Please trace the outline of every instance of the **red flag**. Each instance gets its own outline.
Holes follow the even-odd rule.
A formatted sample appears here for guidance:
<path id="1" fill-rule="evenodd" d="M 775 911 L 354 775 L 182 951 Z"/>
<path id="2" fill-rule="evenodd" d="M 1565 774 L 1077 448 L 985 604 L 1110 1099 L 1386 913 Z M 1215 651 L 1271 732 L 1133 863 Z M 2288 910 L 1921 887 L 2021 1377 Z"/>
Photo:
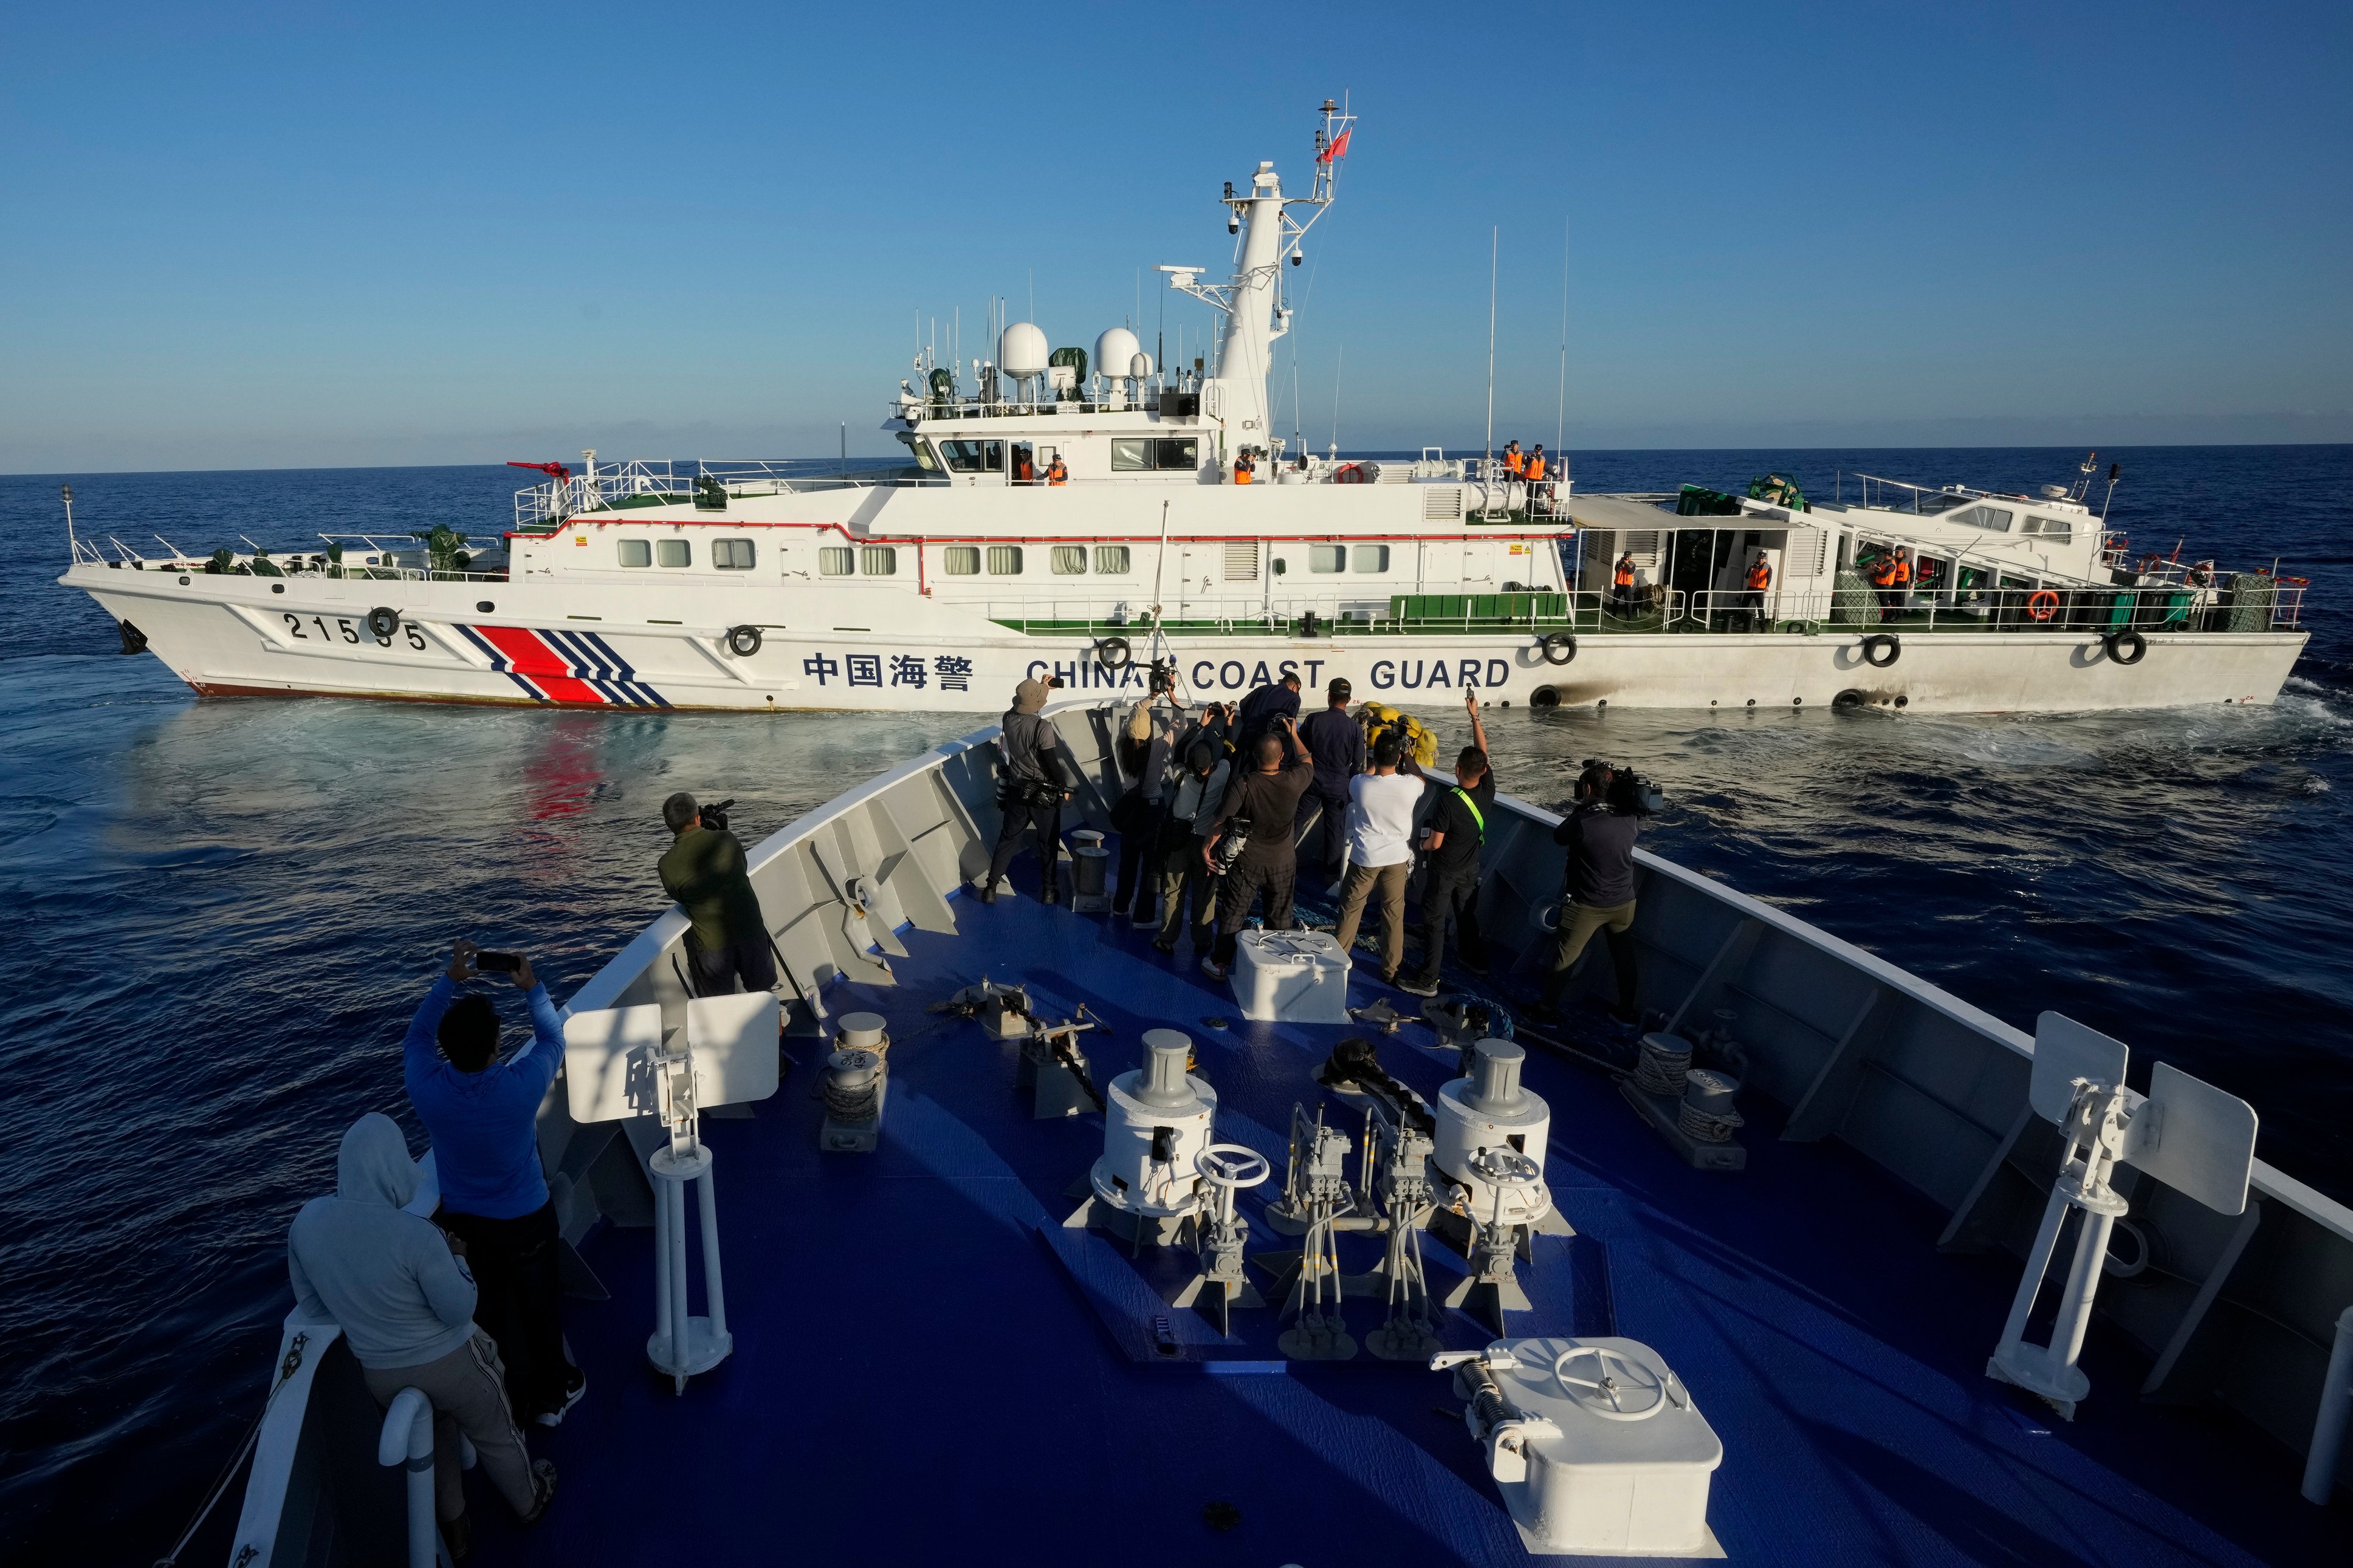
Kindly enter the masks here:
<path id="1" fill-rule="evenodd" d="M 1349 126 L 1319 155 L 1319 162 L 1335 163 L 1345 154 L 1354 128 Z"/>

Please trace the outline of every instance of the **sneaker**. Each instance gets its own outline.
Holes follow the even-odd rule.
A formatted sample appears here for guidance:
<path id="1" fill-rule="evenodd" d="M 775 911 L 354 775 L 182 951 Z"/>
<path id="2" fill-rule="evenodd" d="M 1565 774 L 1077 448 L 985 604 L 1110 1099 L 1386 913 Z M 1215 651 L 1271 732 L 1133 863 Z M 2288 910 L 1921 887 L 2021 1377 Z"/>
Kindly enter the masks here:
<path id="1" fill-rule="evenodd" d="M 1440 988 L 1436 979 L 1426 979 L 1419 976 L 1407 976 L 1396 982 L 1398 988 L 1411 995 L 1427 998 L 1437 996 Z"/>
<path id="2" fill-rule="evenodd" d="M 996 884 L 992 880 L 982 883 L 977 891 L 977 897 L 980 903 L 993 905 L 997 899 Z"/>
<path id="3" fill-rule="evenodd" d="M 585 1373 L 574 1366 L 569 1372 L 566 1391 L 563 1404 L 554 1409 L 537 1413 L 533 1418 L 537 1424 L 546 1427 L 554 1427 L 560 1425 L 570 1409 L 585 1396 L 586 1385 Z"/>
<path id="4" fill-rule="evenodd" d="M 553 1500 L 557 1487 L 557 1470 L 552 1460 L 542 1458 L 532 1462 L 532 1472 L 535 1501 L 530 1512 L 520 1519 L 520 1522 L 526 1526 L 536 1524 L 544 1515 Z"/>
<path id="5" fill-rule="evenodd" d="M 1205 956 L 1200 961 L 1199 966 L 1201 973 L 1216 980 L 1223 981 L 1229 977 L 1230 971 L 1228 966 L 1220 965 L 1212 957 Z"/>

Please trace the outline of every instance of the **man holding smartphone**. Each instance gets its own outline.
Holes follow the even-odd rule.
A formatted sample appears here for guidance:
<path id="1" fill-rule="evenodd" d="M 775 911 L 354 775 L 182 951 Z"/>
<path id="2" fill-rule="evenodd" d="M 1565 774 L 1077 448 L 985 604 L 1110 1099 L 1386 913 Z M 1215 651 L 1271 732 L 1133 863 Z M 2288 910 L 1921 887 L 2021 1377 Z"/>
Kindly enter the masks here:
<path id="1" fill-rule="evenodd" d="M 537 1113 L 564 1055 L 561 1020 L 526 955 L 486 952 L 462 938 L 453 943 L 451 962 L 416 1015 L 404 1043 L 405 1086 L 430 1137 L 442 1199 L 435 1222 L 464 1242 L 480 1295 L 473 1318 L 496 1342 L 516 1413 L 553 1427 L 585 1392 L 585 1375 L 569 1362 L 561 1325 L 558 1219 L 543 1172 L 536 1137 Z M 533 1023 L 533 1039 L 502 1059 L 499 1055 L 500 1017 L 489 996 L 459 989 L 484 972 L 506 973 L 526 998 Z"/>

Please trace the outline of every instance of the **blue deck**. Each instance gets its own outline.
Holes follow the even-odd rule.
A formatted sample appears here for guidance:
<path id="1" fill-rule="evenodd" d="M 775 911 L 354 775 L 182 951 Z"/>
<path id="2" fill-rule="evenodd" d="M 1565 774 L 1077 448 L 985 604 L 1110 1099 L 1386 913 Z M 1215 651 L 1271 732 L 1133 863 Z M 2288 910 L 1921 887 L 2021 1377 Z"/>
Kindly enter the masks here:
<path id="1" fill-rule="evenodd" d="M 883 1012 L 893 1028 L 892 1095 L 879 1153 L 819 1155 L 814 1044 L 754 1120 L 712 1120 L 734 1357 L 678 1395 L 644 1362 L 652 1313 L 651 1231 L 601 1228 L 583 1248 L 614 1299 L 568 1304 L 568 1327 L 591 1394 L 562 1428 L 533 1439 L 563 1468 L 563 1496 L 541 1529 L 522 1533 L 478 1490 L 478 1562 L 697 1561 L 1218 1564 L 1527 1563 L 1443 1375 L 1370 1358 L 1262 1372 L 1206 1366 L 1200 1357 L 1263 1358 L 1276 1312 L 1237 1313 L 1238 1342 L 1221 1347 L 1205 1320 L 1157 1305 L 1142 1281 L 1186 1274 L 1176 1255 L 1134 1265 L 1106 1237 L 1060 1232 L 1068 1186 L 1100 1152 L 1100 1118 L 1034 1122 L 1013 1086 L 1015 1047 L 924 1005 L 982 976 L 1024 980 L 1050 1017 L 1086 1003 L 1110 1027 L 1084 1039 L 1101 1079 L 1134 1065 L 1144 1027 L 1184 1028 L 1222 1100 L 1217 1136 L 1260 1148 L 1281 1172 L 1291 1105 L 1323 1094 L 1311 1076 L 1347 1027 L 1245 1024 L 1228 994 L 1120 923 L 1043 908 L 1029 898 L 957 906 L 962 937 L 908 931 L 896 989 L 835 988 L 828 1005 Z M 1514 1333 L 1618 1331 L 1654 1345 L 1681 1374 L 1725 1446 L 1709 1520 L 1735 1563 L 2222 1564 L 2344 1560 L 2319 1511 L 2297 1500 L 2293 1460 L 2235 1418 L 2139 1403 L 2141 1363 L 2095 1327 L 2085 1359 L 2094 1390 L 2079 1423 L 2054 1423 L 1981 1374 L 2019 1273 L 2013 1259 L 1938 1255 L 1943 1214 L 1841 1145 L 1778 1143 L 1769 1110 L 1751 1106 L 1745 1173 L 1687 1170 L 1599 1074 L 1532 1050 L 1526 1079 L 1554 1108 L 1549 1183 L 1578 1240 L 1541 1237 Z M 1388 1069 L 1427 1095 L 1450 1075 L 1427 1027 L 1375 1037 Z M 1166 1312 L 1187 1343 L 1174 1363 L 1149 1351 L 1148 1314 Z M 1461 1266 L 1434 1237 L 1425 1247 L 1438 1295 Z M 1341 1237 L 1349 1271 L 1377 1257 L 1377 1238 Z M 1449 1344 L 1485 1343 L 1485 1329 L 1452 1315 Z M 1296 1246 L 1255 1219 L 1251 1251 Z M 1360 1339 L 1380 1310 L 1351 1298 L 1348 1321 Z"/>

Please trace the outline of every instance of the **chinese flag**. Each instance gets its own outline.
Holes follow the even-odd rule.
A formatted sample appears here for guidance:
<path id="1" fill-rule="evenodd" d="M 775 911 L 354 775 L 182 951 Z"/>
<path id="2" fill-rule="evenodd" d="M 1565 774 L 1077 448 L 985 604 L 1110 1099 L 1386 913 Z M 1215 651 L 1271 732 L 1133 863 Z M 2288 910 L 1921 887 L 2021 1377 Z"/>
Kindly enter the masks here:
<path id="1" fill-rule="evenodd" d="M 1353 126 L 1342 132 L 1321 155 L 1319 162 L 1335 163 L 1345 156 L 1353 132 Z"/>

